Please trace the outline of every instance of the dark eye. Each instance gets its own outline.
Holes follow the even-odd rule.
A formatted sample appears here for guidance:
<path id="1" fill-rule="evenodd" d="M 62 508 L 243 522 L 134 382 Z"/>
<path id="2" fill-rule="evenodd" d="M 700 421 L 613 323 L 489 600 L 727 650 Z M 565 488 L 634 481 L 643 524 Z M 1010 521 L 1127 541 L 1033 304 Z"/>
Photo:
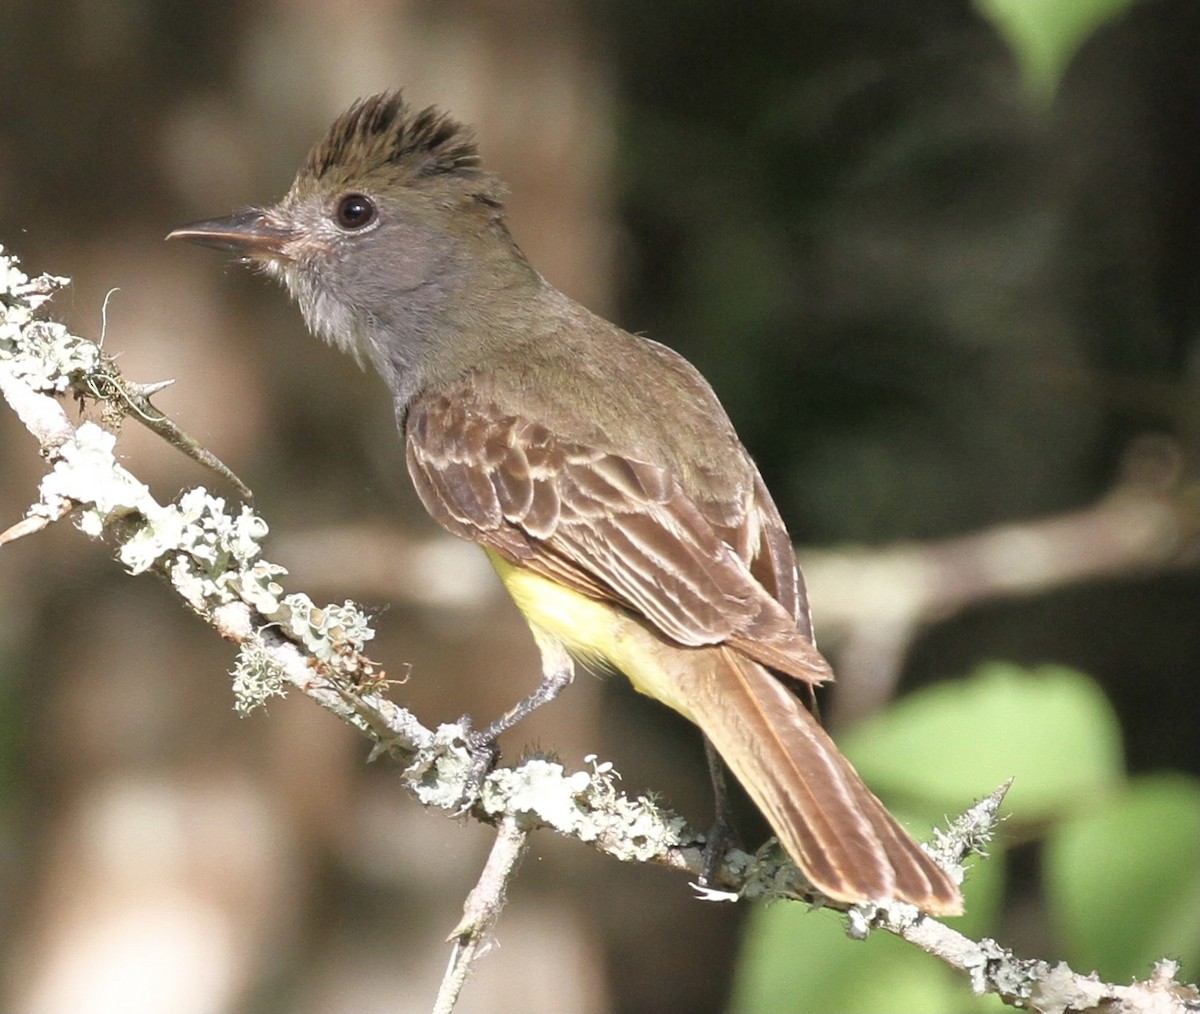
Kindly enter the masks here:
<path id="1" fill-rule="evenodd" d="M 343 228 L 349 230 L 361 229 L 375 220 L 376 214 L 376 207 L 370 198 L 360 194 L 350 194 L 341 198 L 337 206 L 335 214 L 337 223 Z"/>

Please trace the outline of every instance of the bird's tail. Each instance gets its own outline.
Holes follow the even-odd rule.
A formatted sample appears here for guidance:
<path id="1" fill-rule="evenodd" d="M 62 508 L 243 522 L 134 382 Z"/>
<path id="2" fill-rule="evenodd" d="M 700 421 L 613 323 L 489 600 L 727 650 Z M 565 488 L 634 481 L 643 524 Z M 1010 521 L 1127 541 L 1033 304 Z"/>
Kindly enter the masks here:
<path id="1" fill-rule="evenodd" d="M 687 650 L 688 664 L 676 667 L 675 677 L 691 685 L 681 688 L 692 716 L 763 813 L 792 858 L 816 888 L 829 897 L 846 902 L 901 900 L 932 914 L 951 915 L 962 913 L 962 898 L 958 887 L 884 808 L 810 712 L 779 679 L 762 666 L 727 646 Z"/>

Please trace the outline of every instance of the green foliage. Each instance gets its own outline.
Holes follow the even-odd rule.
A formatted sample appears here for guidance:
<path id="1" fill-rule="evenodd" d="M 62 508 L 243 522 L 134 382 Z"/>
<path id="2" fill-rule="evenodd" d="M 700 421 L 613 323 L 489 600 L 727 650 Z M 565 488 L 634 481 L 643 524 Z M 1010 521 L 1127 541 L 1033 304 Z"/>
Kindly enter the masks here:
<path id="1" fill-rule="evenodd" d="M 1194 978 L 1200 961 L 1200 782 L 1176 773 L 1132 779 L 1122 792 L 1055 829 L 1046 842 L 1045 880 L 1055 921 L 1068 960 L 1081 972 L 1097 968 L 1105 978 L 1118 980 L 1147 974 L 1153 961 L 1168 955 L 1182 960 L 1186 979 Z"/>
<path id="2" fill-rule="evenodd" d="M 1018 61 L 1027 90 L 1036 97 L 1047 99 L 1052 97 L 1065 70 L 1077 51 L 1097 29 L 1125 12 L 1133 0 L 976 0 L 976 8 L 1003 35 Z"/>
<path id="3" fill-rule="evenodd" d="M 1124 765 L 1119 726 L 1106 697 L 1091 679 L 1069 669 L 1048 666 L 1029 671 L 998 662 L 983 666 L 968 680 L 943 683 L 909 696 L 890 709 L 838 739 L 869 785 L 886 798 L 915 800 L 935 818 L 947 811 L 958 812 L 1008 779 L 1015 781 L 1005 805 L 1025 823 L 1064 816 L 1120 784 Z"/>
<path id="4" fill-rule="evenodd" d="M 1088 677 L 1058 666 L 1027 670 L 993 662 L 969 678 L 920 691 L 839 739 L 867 780 L 916 833 L 1016 776 L 1006 807 L 1008 814 L 987 859 L 973 862 L 965 885 L 968 913 L 954 925 L 972 938 L 1000 934 L 1006 842 L 1045 835 L 1048 918 L 1057 935 L 1054 952 L 1027 957 L 1066 958 L 1078 972 L 1097 970 L 1103 979 L 1118 981 L 1150 972 L 1150 961 L 1163 956 L 1181 957 L 1185 979 L 1195 976 L 1200 942 L 1200 781 L 1179 775 L 1126 780 L 1118 722 L 1104 695 Z M 939 963 L 901 941 L 876 934 L 860 947 L 842 937 L 838 917 L 780 903 L 753 913 L 730 1008 L 734 1012 L 970 1012 L 1002 1009 L 998 999 L 971 997 L 967 984 Z"/>
<path id="5" fill-rule="evenodd" d="M 751 921 L 729 1010 L 738 1014 L 798 1014 L 810 1012 L 920 1014 L 941 1011 L 969 1014 L 1005 1010 L 997 999 L 973 997 L 964 982 L 938 960 L 887 934 L 875 933 L 859 945 L 848 941 L 839 929 L 840 918 L 830 913 L 812 912 L 802 905 L 777 903 L 758 910 Z"/>

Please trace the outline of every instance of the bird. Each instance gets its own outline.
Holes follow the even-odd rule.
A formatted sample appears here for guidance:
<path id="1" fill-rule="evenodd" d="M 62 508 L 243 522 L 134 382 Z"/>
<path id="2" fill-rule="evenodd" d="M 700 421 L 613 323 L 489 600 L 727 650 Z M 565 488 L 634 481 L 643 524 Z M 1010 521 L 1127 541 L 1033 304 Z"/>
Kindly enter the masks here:
<path id="1" fill-rule="evenodd" d="M 543 661 L 539 688 L 478 736 L 484 755 L 498 733 L 560 692 L 573 678 L 576 664 L 615 671 L 695 724 L 747 792 L 814 891 L 840 904 L 906 902 L 933 916 L 962 913 L 962 891 L 873 795 L 812 712 L 806 696 L 834 675 L 815 645 L 805 586 L 780 512 L 711 386 L 682 355 L 590 312 L 547 282 L 519 249 L 506 224 L 506 185 L 483 164 L 473 130 L 435 107 L 416 109 L 396 90 L 357 100 L 312 148 L 282 200 L 178 228 L 168 236 L 226 250 L 285 285 L 312 333 L 379 372 L 392 397 L 409 473 L 423 507 L 444 530 L 482 547 L 530 629 Z"/>

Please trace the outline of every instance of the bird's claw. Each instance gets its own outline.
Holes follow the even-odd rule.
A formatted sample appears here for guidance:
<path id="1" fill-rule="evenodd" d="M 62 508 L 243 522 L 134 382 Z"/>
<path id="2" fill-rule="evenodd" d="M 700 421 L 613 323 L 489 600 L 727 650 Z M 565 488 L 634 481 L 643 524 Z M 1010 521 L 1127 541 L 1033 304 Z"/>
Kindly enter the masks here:
<path id="1" fill-rule="evenodd" d="M 705 844 L 702 855 L 702 865 L 698 883 L 702 888 L 713 889 L 717 883 L 721 864 L 728 850 L 737 844 L 737 834 L 724 814 L 719 814 L 706 835 Z"/>
<path id="2" fill-rule="evenodd" d="M 463 716 L 459 722 L 464 731 L 463 739 L 469 756 L 469 764 L 465 777 L 456 815 L 463 815 L 473 808 L 480 798 L 484 780 L 499 759 L 499 752 L 495 737 L 489 729 L 481 730 L 474 729 L 469 716 Z"/>

